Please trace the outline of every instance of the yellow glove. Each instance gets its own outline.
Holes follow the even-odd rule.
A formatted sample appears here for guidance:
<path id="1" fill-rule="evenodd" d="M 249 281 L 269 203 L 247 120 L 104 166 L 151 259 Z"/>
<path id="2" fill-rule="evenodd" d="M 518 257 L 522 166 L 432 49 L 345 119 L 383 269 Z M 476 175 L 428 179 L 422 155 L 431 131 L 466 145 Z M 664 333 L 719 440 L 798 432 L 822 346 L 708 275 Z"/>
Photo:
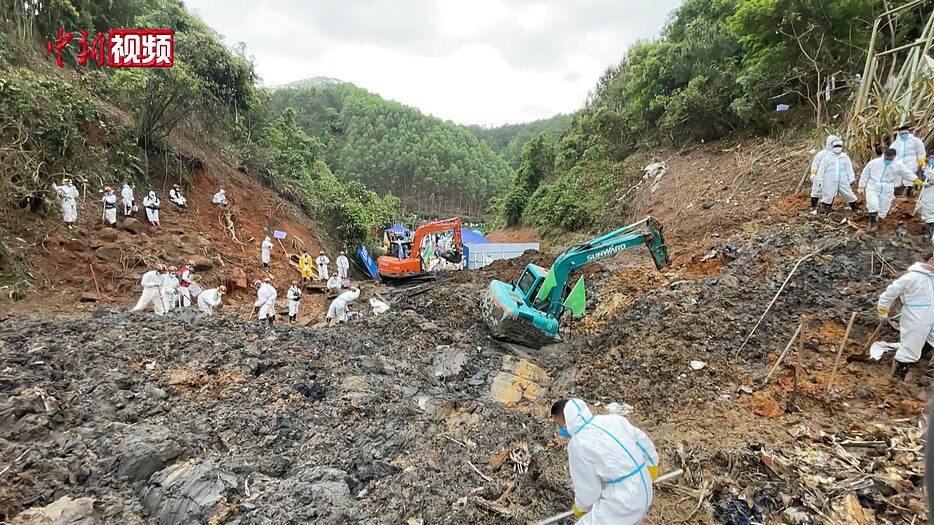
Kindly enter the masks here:
<path id="1" fill-rule="evenodd" d="M 923 185 L 923 181 L 919 178 L 916 178 L 914 181 L 914 186 L 919 188 Z"/>
<path id="2" fill-rule="evenodd" d="M 811 175 L 816 175 L 817 171 L 817 169 L 811 169 L 810 171 Z"/>
<path id="3" fill-rule="evenodd" d="M 919 158 L 921 159 L 918 159 L 919 166 L 924 167 L 926 163 L 926 159 L 922 158 Z"/>
<path id="4" fill-rule="evenodd" d="M 583 517 L 583 516 L 587 514 L 587 511 L 582 511 L 574 504 L 572 507 L 572 511 L 574 512 L 575 518 L 579 519 Z"/>
<path id="5" fill-rule="evenodd" d="M 657 478 L 659 474 L 658 473 L 658 466 L 647 466 L 651 479 L 654 482 Z"/>
<path id="6" fill-rule="evenodd" d="M 888 310 L 884 308 L 880 307 L 877 307 L 877 312 L 880 316 L 885 317 L 887 317 L 888 313 Z"/>

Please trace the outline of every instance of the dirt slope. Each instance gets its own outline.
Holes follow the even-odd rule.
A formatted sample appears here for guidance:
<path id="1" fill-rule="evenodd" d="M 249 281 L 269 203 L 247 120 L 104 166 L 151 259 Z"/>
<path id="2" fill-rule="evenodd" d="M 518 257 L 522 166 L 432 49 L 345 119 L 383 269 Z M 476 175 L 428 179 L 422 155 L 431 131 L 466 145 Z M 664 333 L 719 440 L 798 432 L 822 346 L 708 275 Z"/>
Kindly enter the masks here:
<path id="1" fill-rule="evenodd" d="M 168 191 L 176 181 L 159 176 L 160 166 L 155 158 L 152 187 L 162 202 L 161 229 L 148 226 L 141 200 L 150 188 L 136 186 L 135 195 L 140 210 L 134 221 L 125 219 L 118 199 L 118 223 L 115 229 L 103 226 L 101 218 L 100 194 L 90 187 L 80 201 L 78 226 L 72 230 L 64 228 L 57 215 L 46 219 L 24 214 L 23 220 L 33 222 L 32 237 L 23 240 L 37 255 L 37 291 L 25 301 L 16 304 L 0 303 L 0 309 L 33 309 L 60 311 L 62 305 L 77 305 L 78 310 L 96 308 L 78 301 L 96 299 L 97 292 L 92 276 L 92 268 L 107 304 L 132 305 L 139 293 L 138 280 L 149 264 L 158 262 L 175 266 L 184 258 L 194 259 L 198 268 L 196 279 L 203 288 L 225 284 L 233 291 L 229 299 L 234 303 L 253 293 L 245 288 L 253 279 L 271 276 L 282 292 L 299 274 L 285 254 L 299 254 L 303 248 L 316 255 L 320 249 L 332 250 L 325 246 L 320 230 L 304 213 L 218 155 L 211 153 L 194 138 L 178 134 L 173 147 L 194 161 L 191 171 L 192 187 L 183 190 L 190 208 L 182 211 L 168 200 Z M 271 236 L 273 230 L 285 231 L 288 235 L 281 245 L 275 239 L 271 267 L 268 271 L 261 266 L 260 244 L 267 233 Z M 213 205 L 212 197 L 219 188 L 225 188 L 230 204 L 225 208 Z M 122 181 L 114 181 L 112 185 L 119 196 Z"/>

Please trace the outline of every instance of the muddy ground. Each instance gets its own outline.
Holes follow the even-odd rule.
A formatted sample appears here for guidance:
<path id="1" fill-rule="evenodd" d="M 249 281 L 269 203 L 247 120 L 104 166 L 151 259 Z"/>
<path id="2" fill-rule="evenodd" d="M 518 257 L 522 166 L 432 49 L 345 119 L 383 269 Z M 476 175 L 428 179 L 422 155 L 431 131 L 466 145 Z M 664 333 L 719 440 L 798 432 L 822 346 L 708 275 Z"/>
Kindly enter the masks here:
<path id="1" fill-rule="evenodd" d="M 455 274 L 412 298 L 397 294 L 391 312 L 329 329 L 245 323 L 243 312 L 229 310 L 211 319 L 127 313 L 125 308 L 100 308 L 85 319 L 9 317 L 0 326 L 0 511 L 3 520 L 31 524 L 64 508 L 82 518 L 67 523 L 183 524 L 338 523 L 399 524 L 525 523 L 567 510 L 572 502 L 564 441 L 556 437 L 546 411 L 556 397 L 579 395 L 601 411 L 611 402 L 627 405 L 630 419 L 647 430 L 661 452 L 663 471 L 684 467 L 685 476 L 659 488 L 647 523 L 755 523 L 765 515 L 771 523 L 927 523 L 923 505 L 920 428 L 923 406 L 914 368 L 907 386 L 892 386 L 888 380 L 887 363 L 842 362 L 832 393 L 825 395 L 830 372 L 851 312 L 858 312 L 843 356 L 858 354 L 877 324 L 872 307 L 880 290 L 925 249 L 914 238 L 867 234 L 841 222 L 798 215 L 751 221 L 736 236 L 712 239 L 700 251 L 681 255 L 675 267 L 657 273 L 642 252 L 587 268 L 589 306 L 586 318 L 571 325 L 566 342 L 534 352 L 505 348 L 490 339 L 476 311 L 477 300 L 490 278 L 514 280 L 525 260 L 497 263 L 479 272 Z M 790 355 L 766 384 L 763 379 L 801 321 L 804 325 L 803 353 Z M 744 348 L 739 349 L 798 259 L 817 250 L 823 251 L 802 263 Z M 897 341 L 895 332 L 885 327 L 880 338 Z"/>

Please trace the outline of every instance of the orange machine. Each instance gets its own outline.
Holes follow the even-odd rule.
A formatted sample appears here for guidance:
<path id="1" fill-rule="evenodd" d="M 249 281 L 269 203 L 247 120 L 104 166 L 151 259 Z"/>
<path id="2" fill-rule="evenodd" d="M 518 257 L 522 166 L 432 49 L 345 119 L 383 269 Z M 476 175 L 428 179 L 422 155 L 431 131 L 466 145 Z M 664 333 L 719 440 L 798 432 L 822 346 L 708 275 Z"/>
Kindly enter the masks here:
<path id="1" fill-rule="evenodd" d="M 461 218 L 453 218 L 428 223 L 417 228 L 412 243 L 403 243 L 404 259 L 393 256 L 382 256 L 377 259 L 378 274 L 381 279 L 392 280 L 405 280 L 425 276 L 427 273 L 421 252 L 423 240 L 427 234 L 454 231 L 454 243 L 453 250 L 442 254 L 443 258 L 456 264 L 462 261 Z"/>

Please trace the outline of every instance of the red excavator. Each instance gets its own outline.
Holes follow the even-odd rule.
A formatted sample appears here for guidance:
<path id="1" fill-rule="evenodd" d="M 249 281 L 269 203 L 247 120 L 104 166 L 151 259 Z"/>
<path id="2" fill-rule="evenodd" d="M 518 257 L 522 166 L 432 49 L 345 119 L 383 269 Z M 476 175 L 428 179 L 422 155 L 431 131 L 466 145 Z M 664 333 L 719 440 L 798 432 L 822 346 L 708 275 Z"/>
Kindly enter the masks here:
<path id="1" fill-rule="evenodd" d="M 377 261 L 378 275 L 381 280 L 390 281 L 408 281 L 427 276 L 427 270 L 422 254 L 423 247 L 422 243 L 425 236 L 434 233 L 453 231 L 453 245 L 450 250 L 442 253 L 441 257 L 454 264 L 462 263 L 463 253 L 460 218 L 453 218 L 428 223 L 417 228 L 413 239 L 409 242 L 404 241 L 393 245 L 393 254 L 401 251 L 404 258 L 388 255 L 379 257 Z"/>

